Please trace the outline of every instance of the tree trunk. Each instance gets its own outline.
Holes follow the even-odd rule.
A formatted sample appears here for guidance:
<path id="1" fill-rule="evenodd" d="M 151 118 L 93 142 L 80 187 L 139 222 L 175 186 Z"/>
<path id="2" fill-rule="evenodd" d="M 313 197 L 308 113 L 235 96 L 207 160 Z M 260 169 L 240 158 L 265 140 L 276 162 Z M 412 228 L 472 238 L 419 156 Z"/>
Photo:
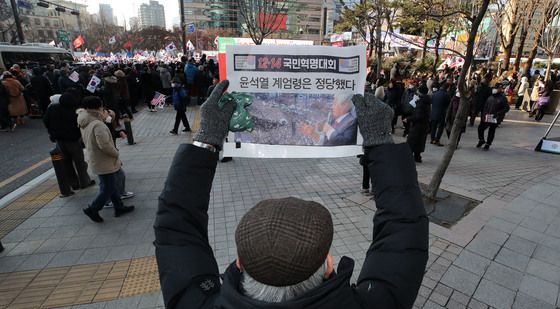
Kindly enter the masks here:
<path id="1" fill-rule="evenodd" d="M 528 32 L 528 29 L 523 28 L 520 34 L 519 40 L 520 39 L 517 50 L 514 65 L 514 71 L 519 72 L 521 61 L 523 54 L 524 47 L 526 40 Z"/>
<path id="2" fill-rule="evenodd" d="M 427 55 L 428 38 L 427 37 L 428 35 L 426 31 L 424 31 L 424 43 L 422 51 L 421 60 L 422 63 L 425 59 Z"/>
<path id="3" fill-rule="evenodd" d="M 534 59 L 535 59 L 537 54 L 538 49 L 538 45 L 536 42 L 529 55 L 527 62 L 525 63 L 524 70 L 524 75 L 527 75 L 530 71 L 532 67 Z M 536 41 L 540 40 L 540 36 L 539 39 Z"/>
<path id="4" fill-rule="evenodd" d="M 503 71 L 508 71 L 510 66 L 510 60 L 513 47 L 514 39 L 513 37 L 510 42 L 504 47 L 504 53 L 502 57 L 503 59 Z"/>
<path id="5" fill-rule="evenodd" d="M 380 18 L 379 13 L 377 17 L 379 22 L 377 23 L 376 30 L 376 50 L 377 74 L 377 78 L 380 78 L 381 74 L 382 66 L 383 44 L 382 39 Z"/>
<path id="6" fill-rule="evenodd" d="M 443 32 L 443 25 L 440 25 L 440 26 L 437 33 L 435 44 L 435 56 L 432 68 L 432 73 L 433 71 L 434 77 L 437 73 L 437 65 L 440 59 L 439 47 L 441 39 Z"/>
<path id="7" fill-rule="evenodd" d="M 478 13 L 471 26 L 467 47 L 467 52 L 465 58 L 465 62 L 459 78 L 458 85 L 461 97 L 459 107 L 451 132 L 450 138 L 443 157 L 434 174 L 427 188 L 426 195 L 428 199 L 435 201 L 437 193 L 439 189 L 443 178 L 448 168 L 454 154 L 458 140 L 462 130 L 466 123 L 470 108 L 469 100 L 471 99 L 466 84 L 467 74 L 472 64 L 474 57 L 474 46 L 477 32 L 487 10 L 490 0 L 483 0 Z"/>
<path id="8" fill-rule="evenodd" d="M 544 81 L 546 82 L 550 79 L 551 73 L 551 68 L 553 63 L 554 53 L 548 53 L 547 71 L 545 77 Z"/>

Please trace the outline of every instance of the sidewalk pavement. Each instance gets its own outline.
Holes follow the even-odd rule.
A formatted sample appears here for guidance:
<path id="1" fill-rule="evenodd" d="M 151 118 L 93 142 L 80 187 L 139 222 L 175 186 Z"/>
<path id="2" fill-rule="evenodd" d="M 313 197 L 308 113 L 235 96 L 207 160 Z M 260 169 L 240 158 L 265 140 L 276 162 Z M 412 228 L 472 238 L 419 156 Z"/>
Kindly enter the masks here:
<path id="1" fill-rule="evenodd" d="M 130 147 L 120 140 L 119 147 L 127 178 L 127 190 L 135 192 L 136 197 L 124 203 L 136 205 L 136 211 L 121 218 L 113 218 L 111 208 L 101 211 L 106 223 L 94 225 L 80 210 L 92 200 L 98 188 L 88 188 L 67 199 L 55 198 L 56 186 L 52 178 L 0 210 L 0 237 L 6 249 L 0 256 L 0 308 L 162 308 L 162 303 L 153 248 L 153 225 L 157 204 L 173 156 L 179 144 L 190 141 L 190 134 L 168 135 L 175 117 L 172 109 L 168 108 L 157 113 L 139 112 L 133 123 L 136 145 Z M 430 224 L 430 255 L 425 277 L 414 307 L 421 308 L 553 308 L 559 307 L 560 265 L 560 157 L 531 151 L 547 127 L 533 122 L 520 112 L 512 111 L 507 117 L 516 121 L 505 122 L 497 131 L 496 140 L 489 153 L 476 148 L 476 128 L 468 128 L 443 182 L 443 188 L 484 202 L 450 229 Z M 355 280 L 370 244 L 375 203 L 359 193 L 362 175 L 356 157 L 334 159 L 235 159 L 228 163 L 219 163 L 213 186 L 209 216 L 209 239 L 222 272 L 236 257 L 234 234 L 237 223 L 246 211 L 262 199 L 294 196 L 320 202 L 332 211 L 335 233 L 331 252 L 336 262 L 345 254 L 356 259 Z M 444 149 L 428 144 L 423 162 L 418 168 L 420 182 L 428 182 Z M 198 107 L 189 107 L 189 119 L 193 127 L 197 127 Z"/>

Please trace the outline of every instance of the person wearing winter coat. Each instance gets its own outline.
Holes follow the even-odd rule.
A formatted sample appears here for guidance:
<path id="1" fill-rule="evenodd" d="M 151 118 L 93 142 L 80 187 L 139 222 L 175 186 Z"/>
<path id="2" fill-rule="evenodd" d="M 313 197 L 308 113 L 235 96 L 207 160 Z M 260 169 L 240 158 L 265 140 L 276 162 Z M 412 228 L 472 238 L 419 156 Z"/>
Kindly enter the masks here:
<path id="1" fill-rule="evenodd" d="M 145 67 L 139 77 L 139 82 L 142 92 L 145 104 L 148 106 L 150 112 L 156 112 L 156 108 L 150 103 L 154 97 L 156 89 L 156 86 L 149 71 L 148 67 Z"/>
<path id="2" fill-rule="evenodd" d="M 481 113 L 481 121 L 478 130 L 478 135 L 479 141 L 476 147 L 479 148 L 484 145 L 484 150 L 488 150 L 492 144 L 495 136 L 496 129 L 503 120 L 506 114 L 509 110 L 509 106 L 503 92 L 501 84 L 497 84 L 495 88 L 492 91 L 492 95 L 488 98 L 486 103 L 483 107 Z M 484 135 L 487 128 L 489 130 L 488 135 L 485 141 Z"/>
<path id="3" fill-rule="evenodd" d="M 197 96 L 197 104 L 200 105 L 203 103 L 206 98 L 206 96 L 207 90 L 210 84 L 210 80 L 207 72 L 205 71 L 204 66 L 201 65 L 198 67 L 198 71 L 195 76 L 195 85 Z"/>
<path id="4" fill-rule="evenodd" d="M 33 68 L 33 75 L 30 80 L 32 91 L 34 96 L 37 100 L 42 114 L 46 113 L 46 110 L 50 103 L 50 96 L 54 94 L 54 93 L 49 80 L 44 76 L 43 76 L 40 67 Z"/>
<path id="5" fill-rule="evenodd" d="M 445 116 L 451 100 L 448 94 L 447 87 L 446 83 L 443 86 L 433 93 L 432 98 L 432 105 L 430 117 L 431 139 L 431 144 L 439 146 L 443 146 L 440 141 L 442 135 L 445 127 Z M 438 88 L 437 84 L 432 87 Z"/>
<path id="6" fill-rule="evenodd" d="M 117 93 L 118 107 L 120 114 L 124 115 L 125 113 L 129 119 L 133 119 L 133 114 L 130 108 L 130 96 L 128 83 L 126 75 L 123 70 L 118 70 L 114 72 L 114 76 L 117 78 L 117 82 L 115 86 L 115 89 Z"/>
<path id="7" fill-rule="evenodd" d="M 551 95 L 554 89 L 554 85 L 552 81 L 550 79 L 541 89 L 539 92 L 539 98 L 536 104 L 534 117 L 537 122 L 541 121 L 544 116 L 544 110 L 548 104 L 549 104 L 551 99 Z"/>
<path id="8" fill-rule="evenodd" d="M 197 95 L 197 90 L 195 86 L 195 77 L 198 71 L 198 69 L 193 58 L 191 58 L 184 69 L 184 73 L 186 86 L 189 96 L 193 97 Z"/>
<path id="9" fill-rule="evenodd" d="M 121 168 L 122 164 L 119 158 L 119 153 L 114 144 L 109 128 L 105 125 L 103 117 L 103 102 L 98 97 L 90 96 L 84 98 L 82 102 L 83 109 L 78 110 L 78 117 L 77 121 L 86 150 L 88 152 L 89 164 L 93 173 L 99 176 L 99 191 L 97 195 L 90 205 L 83 209 L 84 214 L 88 216 L 91 220 L 97 223 L 103 222 L 103 218 L 99 215 L 99 211 L 103 208 L 107 200 L 111 199 L 113 204 L 115 217 L 119 217 L 134 210 L 134 206 L 124 206 L 117 188 L 117 173 Z"/>
<path id="10" fill-rule="evenodd" d="M 422 163 L 422 159 L 421 155 L 425 150 L 426 139 L 430 131 L 430 123 L 429 123 L 431 107 L 431 99 L 428 95 L 428 89 L 425 85 L 421 85 L 418 90 L 418 92 L 413 98 L 410 104 L 415 105 L 414 110 L 411 115 L 408 116 L 403 120 L 410 125 L 410 130 L 407 138 L 407 142 L 414 156 L 414 160 L 418 163 Z"/>
<path id="11" fill-rule="evenodd" d="M 28 112 L 26 102 L 23 94 L 24 86 L 9 72 L 7 71 L 3 73 L 2 85 L 3 85 L 8 97 L 8 111 L 11 118 L 15 120 L 15 124 L 19 125 L 23 125 L 25 123 L 23 118 Z M 12 126 L 12 130 L 16 127 Z"/>
<path id="12" fill-rule="evenodd" d="M 482 109 L 485 104 L 487 100 L 492 94 L 492 90 L 489 86 L 490 80 L 486 79 L 483 79 L 478 88 L 475 94 L 475 108 L 474 115 L 471 115 L 470 122 L 470 126 L 474 126 L 476 116 L 480 116 Z"/>
<path id="13" fill-rule="evenodd" d="M 172 93 L 172 87 L 171 85 L 172 81 L 172 77 L 167 67 L 163 66 L 159 68 L 161 82 L 162 84 L 162 93 L 166 95 L 166 96 L 170 96 Z"/>
<path id="14" fill-rule="evenodd" d="M 44 124 L 48 131 L 50 140 L 55 143 L 63 155 L 64 170 L 70 185 L 74 190 L 83 189 L 95 184 L 91 179 L 87 171 L 88 166 L 85 161 L 82 146 L 80 142 L 81 137 L 81 133 L 77 123 L 77 118 L 76 111 L 80 102 L 73 92 L 67 92 L 61 95 L 55 95 L 51 96 L 51 103 L 48 107 L 43 118 Z"/>
<path id="15" fill-rule="evenodd" d="M 402 96 L 400 107 L 395 110 L 395 117 L 401 116 L 401 120 L 404 120 L 405 118 L 413 113 L 414 109 L 410 104 L 417 92 L 417 81 L 413 79 L 408 81 L 408 85 L 406 89 L 403 93 Z M 409 134 L 410 124 L 403 121 L 404 130 L 403 137 L 405 137 Z"/>
<path id="16" fill-rule="evenodd" d="M 104 106 L 108 109 L 112 110 L 116 113 L 116 117 L 120 119 L 119 98 L 119 89 L 117 85 L 118 80 L 117 77 L 113 76 L 106 72 L 104 79 L 103 77 L 103 82 L 102 86 L 99 91 L 102 96 Z"/>
<path id="17" fill-rule="evenodd" d="M 176 73 L 172 81 L 172 88 L 173 91 L 172 96 L 173 104 L 176 114 L 174 126 L 170 133 L 177 136 L 180 123 L 182 121 L 184 127 L 183 132 L 190 132 L 191 130 L 186 114 L 186 107 L 189 97 L 186 89 L 185 88 L 185 84 L 183 72 L 180 68 L 177 68 Z"/>
<path id="18" fill-rule="evenodd" d="M 540 96 L 539 95 L 544 87 L 543 77 L 539 75 L 538 75 L 535 82 L 531 92 L 530 99 L 530 105 L 528 111 L 530 115 L 530 117 L 534 116 L 534 115 L 536 111 L 536 104 L 538 101 Z"/>
<path id="19" fill-rule="evenodd" d="M 218 152 L 228 131 L 229 122 L 235 107 L 231 101 L 220 107 L 217 102 L 228 84 L 225 80 L 219 84 L 201 109 L 201 128 L 193 138 L 194 143 L 181 145 L 176 153 L 161 195 L 154 225 L 156 257 L 165 308 L 198 308 L 325 309 L 412 308 L 420 287 L 428 258 L 428 220 L 424 207 L 411 154 L 406 144 L 395 145 L 390 135 L 393 110 L 370 94 L 354 96 L 353 102 L 358 112 L 360 130 L 364 138 L 364 147 L 370 173 L 375 180 L 374 193 L 378 211 L 373 218 L 374 224 L 372 240 L 355 285 L 350 283 L 355 263 L 352 258 L 342 257 L 336 271 L 330 252 L 335 228 L 330 211 L 321 204 L 292 197 L 261 201 L 241 218 L 235 233 L 237 257 L 221 276 L 208 236 L 208 213 L 212 187 L 218 159 Z"/>
<path id="20" fill-rule="evenodd" d="M 529 81 L 527 77 L 525 76 L 523 76 L 520 83 L 517 94 L 518 95 L 518 99 L 515 105 L 515 109 L 519 110 L 523 103 L 525 92 L 528 91 L 529 87 Z"/>
<path id="21" fill-rule="evenodd" d="M 58 87 L 60 92 L 62 93 L 66 92 L 67 89 L 72 88 L 77 88 L 79 84 L 69 79 L 69 73 L 67 69 L 64 69 L 60 71 L 61 75 L 58 80 Z"/>
<path id="22" fill-rule="evenodd" d="M 8 95 L 4 86 L 1 82 L 0 85 L 0 132 L 6 132 L 14 130 L 14 126 L 10 117 L 9 111 L 8 108 L 9 103 L 8 99 Z"/>

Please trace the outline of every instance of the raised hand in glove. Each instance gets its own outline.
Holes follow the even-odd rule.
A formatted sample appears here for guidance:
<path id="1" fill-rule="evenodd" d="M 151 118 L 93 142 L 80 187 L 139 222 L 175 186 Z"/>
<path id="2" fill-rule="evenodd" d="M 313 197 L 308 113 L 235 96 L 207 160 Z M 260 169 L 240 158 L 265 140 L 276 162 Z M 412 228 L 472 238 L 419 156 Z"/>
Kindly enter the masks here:
<path id="1" fill-rule="evenodd" d="M 218 103 L 222 95 L 229 85 L 229 81 L 224 80 L 215 87 L 210 96 L 201 107 L 201 114 L 200 127 L 193 139 L 195 141 L 216 146 L 221 147 L 229 129 L 229 123 L 236 105 L 234 101 L 226 102 L 221 108 Z"/>
<path id="2" fill-rule="evenodd" d="M 359 129 L 364 139 L 363 146 L 367 147 L 393 143 L 393 140 L 391 136 L 392 126 L 392 121 L 394 113 L 391 107 L 379 100 L 372 94 L 367 93 L 365 96 L 361 95 L 354 95 L 352 101 L 356 107 Z"/>

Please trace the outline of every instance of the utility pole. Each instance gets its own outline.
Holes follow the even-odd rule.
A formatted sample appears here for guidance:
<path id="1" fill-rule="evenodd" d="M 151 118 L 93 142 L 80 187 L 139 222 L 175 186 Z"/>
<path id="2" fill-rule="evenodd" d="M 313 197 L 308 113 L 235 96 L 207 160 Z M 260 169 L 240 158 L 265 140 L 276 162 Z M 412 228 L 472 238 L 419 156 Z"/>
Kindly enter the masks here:
<path id="1" fill-rule="evenodd" d="M 20 19 L 17 5 L 15 0 L 10 0 L 11 5 L 13 13 L 14 19 L 16 26 L 19 40 L 19 44 L 21 44 L 25 43 L 25 40 L 22 28 Z"/>
<path id="2" fill-rule="evenodd" d="M 180 17 L 181 35 L 182 41 L 182 45 L 183 55 L 187 56 L 187 51 L 186 42 L 187 44 L 186 37 L 186 32 L 185 27 L 186 27 L 185 23 L 184 8 L 184 4 L 183 0 L 179 0 L 180 12 L 181 16 Z"/>

